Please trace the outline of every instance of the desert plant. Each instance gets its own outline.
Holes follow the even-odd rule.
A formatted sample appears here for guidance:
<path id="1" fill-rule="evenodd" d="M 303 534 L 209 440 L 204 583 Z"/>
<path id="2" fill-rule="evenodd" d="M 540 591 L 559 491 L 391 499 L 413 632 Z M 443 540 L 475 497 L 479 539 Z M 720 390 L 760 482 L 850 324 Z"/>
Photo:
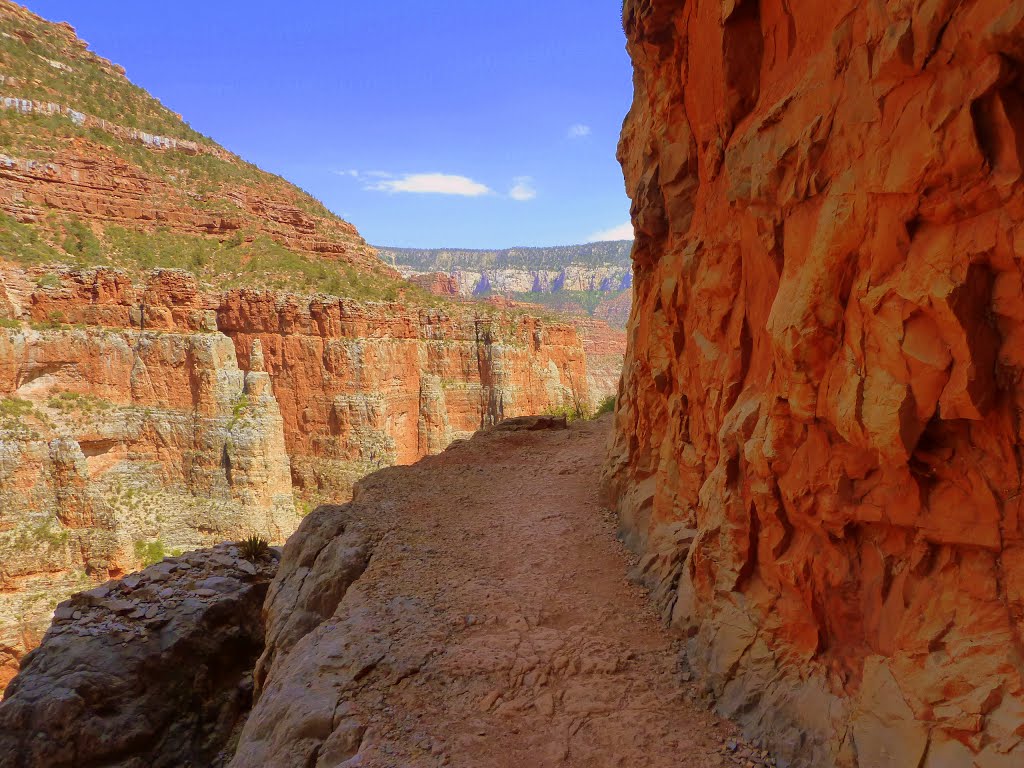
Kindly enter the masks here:
<path id="1" fill-rule="evenodd" d="M 257 561 L 267 554 L 270 546 L 268 540 L 258 533 L 252 533 L 244 539 L 237 543 L 242 557 L 252 562 Z"/>
<path id="2" fill-rule="evenodd" d="M 589 405 L 585 402 L 580 390 L 577 386 L 576 382 L 573 376 L 571 368 L 567 368 L 566 374 L 569 381 L 571 398 L 572 399 L 570 420 L 590 418 Z"/>
<path id="3" fill-rule="evenodd" d="M 138 561 L 142 563 L 144 567 L 148 567 L 162 561 L 166 555 L 165 547 L 162 541 L 158 540 L 149 542 L 142 540 L 137 540 L 134 544 L 134 552 Z"/>
<path id="4" fill-rule="evenodd" d="M 592 418 L 596 418 L 605 414 L 614 412 L 616 403 L 616 395 L 611 395 L 603 399 L 594 413 Z"/>

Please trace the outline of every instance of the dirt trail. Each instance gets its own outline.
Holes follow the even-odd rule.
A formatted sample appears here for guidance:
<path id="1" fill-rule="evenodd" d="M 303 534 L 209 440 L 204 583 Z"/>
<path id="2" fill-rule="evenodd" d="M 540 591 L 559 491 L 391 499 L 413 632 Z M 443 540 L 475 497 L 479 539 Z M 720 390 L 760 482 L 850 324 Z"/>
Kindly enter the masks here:
<path id="1" fill-rule="evenodd" d="M 356 506 L 375 507 L 390 526 L 377 544 L 368 569 L 349 590 L 334 616 L 299 644 L 255 711 L 234 766 L 277 764 L 288 754 L 302 756 L 294 764 L 312 766 L 473 766 L 502 768 L 544 766 L 688 766 L 692 768 L 734 764 L 720 754 L 723 742 L 735 735 L 732 727 L 690 703 L 677 665 L 678 645 L 658 622 L 642 589 L 628 581 L 629 558 L 615 538 L 615 520 L 599 503 L 598 484 L 608 419 L 557 430 L 488 433 L 411 467 L 383 472 L 368 481 Z M 328 738 L 322 730 L 310 743 L 295 743 L 295 730 L 313 731 L 321 700 L 333 705 Z"/>

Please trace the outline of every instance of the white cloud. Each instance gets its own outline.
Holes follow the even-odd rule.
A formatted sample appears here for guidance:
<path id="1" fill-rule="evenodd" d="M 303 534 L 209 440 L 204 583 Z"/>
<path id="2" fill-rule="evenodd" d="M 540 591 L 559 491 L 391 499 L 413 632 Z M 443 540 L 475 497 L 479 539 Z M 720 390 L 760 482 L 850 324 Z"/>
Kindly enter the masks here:
<path id="1" fill-rule="evenodd" d="M 591 127 L 584 124 L 573 124 L 568 130 L 568 136 L 573 139 L 585 137 L 591 135 Z"/>
<path id="2" fill-rule="evenodd" d="M 597 232 L 588 237 L 586 242 L 616 241 L 621 240 L 630 240 L 634 239 L 635 233 L 631 222 L 627 222 L 621 225 Z"/>
<path id="3" fill-rule="evenodd" d="M 491 194 L 492 190 L 485 185 L 464 176 L 435 173 L 428 174 L 408 174 L 399 178 L 382 180 L 367 187 L 368 190 L 396 193 L 435 194 L 475 197 Z"/>
<path id="4" fill-rule="evenodd" d="M 331 171 L 336 175 L 343 177 L 347 177 L 355 179 L 387 179 L 394 178 L 394 174 L 378 170 L 362 171 L 355 169 L 343 169 Z"/>
<path id="5" fill-rule="evenodd" d="M 533 186 L 531 177 L 527 176 L 521 176 L 514 179 L 514 185 L 509 192 L 509 196 L 514 200 L 523 202 L 533 200 L 537 195 L 536 189 Z"/>

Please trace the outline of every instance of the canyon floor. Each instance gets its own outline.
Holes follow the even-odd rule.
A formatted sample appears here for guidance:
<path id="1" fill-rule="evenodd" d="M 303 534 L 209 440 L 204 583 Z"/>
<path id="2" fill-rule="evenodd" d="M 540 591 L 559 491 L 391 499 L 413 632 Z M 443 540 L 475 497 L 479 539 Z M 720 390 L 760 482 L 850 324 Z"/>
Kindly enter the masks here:
<path id="1" fill-rule="evenodd" d="M 616 521 L 599 501 L 599 474 L 610 422 L 607 418 L 559 429 L 494 429 L 407 468 L 391 469 L 369 478 L 353 506 L 372 496 L 377 505 L 387 489 L 386 527 L 363 574 L 349 589 L 335 614 L 294 648 L 283 670 L 278 670 L 249 722 L 233 766 L 264 765 L 279 759 L 298 765 L 391 766 L 689 766 L 748 765 L 749 752 L 733 743 L 735 729 L 692 702 L 695 692 L 679 664 L 679 643 L 659 623 L 645 591 L 628 578 L 633 559 L 616 539 Z M 334 707 L 326 732 L 303 745 L 295 735 L 317 731 L 319 700 L 326 697 Z M 348 718 L 352 725 L 343 738 L 338 723 Z"/>

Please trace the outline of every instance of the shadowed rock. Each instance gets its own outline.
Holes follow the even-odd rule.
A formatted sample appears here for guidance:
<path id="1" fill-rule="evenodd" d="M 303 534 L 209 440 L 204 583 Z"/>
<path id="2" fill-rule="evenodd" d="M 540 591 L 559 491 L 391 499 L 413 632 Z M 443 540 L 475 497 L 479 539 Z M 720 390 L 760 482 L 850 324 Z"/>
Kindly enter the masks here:
<path id="1" fill-rule="evenodd" d="M 263 647 L 261 608 L 278 560 L 269 554 L 255 563 L 239 558 L 235 546 L 221 546 L 168 559 L 141 572 L 74 596 L 59 606 L 41 646 L 27 656 L 0 706 L 0 767 L 5 768 L 157 768 L 218 766 L 221 754 L 252 704 L 252 668 Z"/>

